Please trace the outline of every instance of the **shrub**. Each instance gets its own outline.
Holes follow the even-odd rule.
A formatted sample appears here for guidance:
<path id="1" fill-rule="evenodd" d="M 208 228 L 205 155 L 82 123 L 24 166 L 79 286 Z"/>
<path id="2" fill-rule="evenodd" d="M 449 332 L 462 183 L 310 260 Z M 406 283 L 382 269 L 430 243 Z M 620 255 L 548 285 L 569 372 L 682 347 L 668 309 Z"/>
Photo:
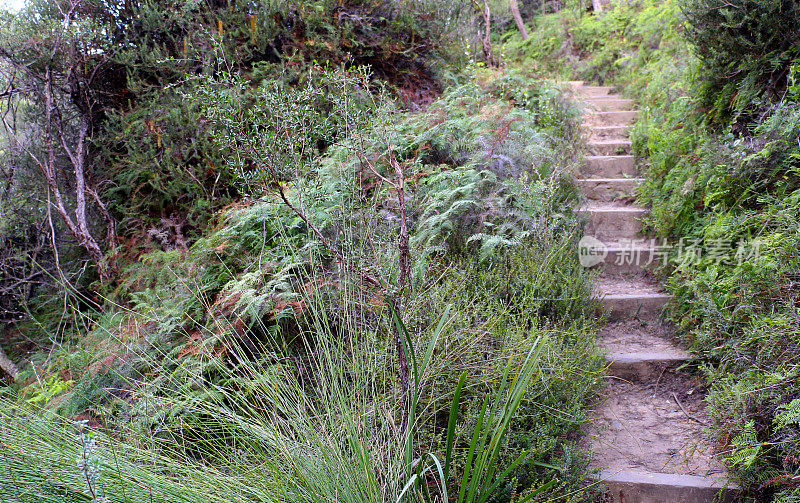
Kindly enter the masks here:
<path id="1" fill-rule="evenodd" d="M 765 1 L 739 0 L 732 2 L 724 0 L 684 0 L 682 6 L 687 22 L 687 36 L 702 62 L 700 79 L 704 82 L 701 92 L 705 106 L 711 108 L 711 119 L 721 126 L 743 114 L 741 127 L 758 113 L 783 96 L 789 82 L 790 68 L 800 60 L 800 2 L 793 0 L 769 0 Z"/>

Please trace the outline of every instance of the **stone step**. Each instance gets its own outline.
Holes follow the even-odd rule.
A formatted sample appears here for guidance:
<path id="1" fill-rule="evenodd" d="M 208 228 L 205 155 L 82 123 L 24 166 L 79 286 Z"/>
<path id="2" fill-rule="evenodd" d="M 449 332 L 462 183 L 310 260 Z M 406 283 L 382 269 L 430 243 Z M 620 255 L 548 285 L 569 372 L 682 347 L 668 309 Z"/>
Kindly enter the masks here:
<path id="1" fill-rule="evenodd" d="M 675 329 L 671 324 L 656 322 L 644 322 L 633 320 L 624 320 L 618 322 L 606 324 L 597 331 L 598 343 L 603 350 L 609 353 L 667 353 L 679 355 L 688 358 L 688 353 L 682 349 L 680 340 Z"/>
<path id="2" fill-rule="evenodd" d="M 610 242 L 636 239 L 642 228 L 642 220 L 649 211 L 640 207 L 597 201 L 589 201 L 586 205 L 580 208 L 577 213 L 587 219 L 587 223 L 584 234 L 605 242 Z"/>
<path id="3" fill-rule="evenodd" d="M 632 152 L 632 144 L 631 140 L 625 139 L 615 139 L 607 140 L 596 140 L 588 142 L 588 150 L 591 155 L 606 156 L 611 156 L 630 155 Z"/>
<path id="4" fill-rule="evenodd" d="M 583 98 L 608 97 L 612 94 L 614 88 L 610 86 L 582 86 L 574 88 L 576 96 Z"/>
<path id="5" fill-rule="evenodd" d="M 579 243 L 579 257 L 584 267 L 601 269 L 608 276 L 615 276 L 644 273 L 652 264 L 661 263 L 666 250 L 661 249 L 657 246 L 652 246 L 648 243 L 632 241 L 628 242 L 603 242 L 591 236 L 585 236 Z"/>
<path id="6" fill-rule="evenodd" d="M 635 294 L 608 294 L 600 297 L 602 307 L 606 313 L 608 319 L 612 321 L 634 317 L 638 319 L 656 319 L 661 316 L 662 311 L 671 297 L 668 293 L 637 293 Z"/>
<path id="7" fill-rule="evenodd" d="M 609 375 L 635 382 L 647 381 L 651 379 L 656 380 L 666 369 L 675 368 L 688 361 L 690 356 L 686 353 L 678 350 L 674 352 L 618 353 L 610 353 L 605 356 L 609 365 L 608 370 Z"/>
<path id="8" fill-rule="evenodd" d="M 598 126 L 602 127 L 607 126 L 623 126 L 632 124 L 635 122 L 639 112 L 634 110 L 632 111 L 604 111 L 589 113 L 584 116 L 584 124 L 588 126 Z"/>
<path id="9" fill-rule="evenodd" d="M 710 436 L 706 431 L 708 420 L 705 404 L 703 379 L 678 372 L 666 371 L 647 382 L 634 383 L 618 379 L 607 379 L 605 387 L 592 410 L 596 419 L 582 428 L 586 434 L 585 441 L 595 454 L 589 466 L 616 472 L 625 471 L 676 474 L 703 477 L 724 477 L 724 467 L 717 459 Z"/>
<path id="10" fill-rule="evenodd" d="M 629 155 L 621 156 L 587 156 L 584 165 L 580 171 L 582 176 L 586 178 L 603 178 L 607 179 L 631 177 L 636 177 L 639 173 L 633 156 Z"/>
<path id="11" fill-rule="evenodd" d="M 615 97 L 610 97 L 602 97 L 584 98 L 582 101 L 588 105 L 592 109 L 604 112 L 625 111 L 635 110 L 635 104 L 634 100 Z"/>
<path id="12" fill-rule="evenodd" d="M 599 277 L 593 296 L 599 301 L 609 321 L 615 321 L 628 319 L 649 320 L 655 320 L 659 318 L 666 304 L 672 297 L 658 284 L 638 278 L 614 277 Z"/>
<path id="13" fill-rule="evenodd" d="M 629 134 L 630 126 L 598 126 L 589 129 L 589 140 L 603 140 L 624 139 L 628 138 Z"/>
<path id="14" fill-rule="evenodd" d="M 644 180 L 639 178 L 588 178 L 586 179 L 577 179 L 576 182 L 584 195 L 589 199 L 603 201 L 612 201 L 623 198 L 628 198 L 634 196 L 637 188 Z"/>
<path id="15" fill-rule="evenodd" d="M 623 470 L 619 471 L 605 470 L 600 473 L 599 479 L 608 488 L 606 501 L 616 503 L 699 503 L 730 502 L 735 501 L 739 488 L 735 485 L 726 483 L 725 477 L 711 477 Z"/>

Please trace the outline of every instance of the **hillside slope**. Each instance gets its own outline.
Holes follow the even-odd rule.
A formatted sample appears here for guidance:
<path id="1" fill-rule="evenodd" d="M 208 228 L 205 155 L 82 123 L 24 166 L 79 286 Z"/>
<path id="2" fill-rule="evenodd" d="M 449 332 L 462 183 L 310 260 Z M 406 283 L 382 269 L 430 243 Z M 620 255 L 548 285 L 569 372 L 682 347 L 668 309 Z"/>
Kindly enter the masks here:
<path id="1" fill-rule="evenodd" d="M 67 12 L 63 2 L 42 1 L 7 26 L 0 47 L 32 91 L 18 111 L 20 123 L 37 134 L 19 135 L 3 155 L 20 166 L 5 193 L 3 237 L 16 244 L 8 271 L 47 279 L 21 290 L 8 275 L 2 304 L 10 314 L 1 344 L 22 369 L 0 389 L 0 499 L 6 501 L 196 501 L 518 501 L 522 497 L 582 501 L 597 491 L 584 483 L 588 461 L 577 435 L 604 368 L 593 337 L 592 275 L 582 268 L 574 251 L 581 230 L 572 208 L 578 196 L 570 174 L 580 159 L 579 112 L 560 86 L 517 68 L 493 69 L 464 57 L 463 39 L 447 30 L 464 19 L 451 2 L 420 2 L 403 11 L 393 2 L 275 2 L 256 7 L 230 2 L 189 2 L 179 11 L 169 2 L 130 2 L 116 10 L 97 2 Z M 50 58 L 42 47 L 69 47 L 62 58 Z M 62 194 L 62 207 L 32 196 Z"/>

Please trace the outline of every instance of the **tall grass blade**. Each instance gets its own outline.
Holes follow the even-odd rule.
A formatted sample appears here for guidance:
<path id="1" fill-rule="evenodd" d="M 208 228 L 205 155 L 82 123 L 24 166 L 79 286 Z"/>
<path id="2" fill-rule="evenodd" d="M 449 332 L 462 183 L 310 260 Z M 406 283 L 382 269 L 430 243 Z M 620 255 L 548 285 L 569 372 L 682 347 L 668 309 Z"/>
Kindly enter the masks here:
<path id="1" fill-rule="evenodd" d="M 447 431 L 444 476 L 444 481 L 449 480 L 449 472 L 452 459 L 452 455 L 455 433 L 455 429 L 460 401 L 462 392 L 467 376 L 467 372 L 466 371 L 461 374 L 458 382 L 452 402 L 448 423 Z"/>

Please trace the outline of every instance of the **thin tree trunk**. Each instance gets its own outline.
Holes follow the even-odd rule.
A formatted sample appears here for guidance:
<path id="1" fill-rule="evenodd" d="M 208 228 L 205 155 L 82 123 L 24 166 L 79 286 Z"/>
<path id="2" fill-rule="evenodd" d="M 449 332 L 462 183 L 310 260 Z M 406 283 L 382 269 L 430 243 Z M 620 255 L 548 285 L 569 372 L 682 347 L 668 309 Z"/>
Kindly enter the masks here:
<path id="1" fill-rule="evenodd" d="M 514 18 L 516 24 L 521 34 L 523 40 L 528 40 L 529 36 L 525 25 L 519 10 L 517 0 L 510 0 L 510 9 Z"/>
<path id="2" fill-rule="evenodd" d="M 484 56 L 489 67 L 497 67 L 498 63 L 494 56 L 491 40 L 491 12 L 489 6 L 488 1 L 484 0 L 483 5 L 480 5 L 477 0 L 473 0 L 480 10 L 481 10 L 485 25 L 485 30 L 482 39 L 482 43 Z"/>
<path id="3" fill-rule="evenodd" d="M 602 12 L 602 4 L 601 0 L 592 0 L 593 8 L 594 12 L 597 13 Z"/>
<path id="4" fill-rule="evenodd" d="M 411 265 L 409 237 L 404 186 L 405 180 L 404 171 L 402 167 L 395 157 L 393 152 L 390 152 L 390 162 L 394 168 L 396 179 L 396 188 L 400 213 L 400 234 L 398 238 L 399 264 L 399 278 L 398 287 L 400 292 L 401 298 L 406 298 L 410 292 Z"/>
<path id="5" fill-rule="evenodd" d="M 393 152 L 389 152 L 389 160 L 394 170 L 396 179 L 394 185 L 397 193 L 400 216 L 400 233 L 398 237 L 398 248 L 399 256 L 398 260 L 399 272 L 398 286 L 399 294 L 395 306 L 396 316 L 400 317 L 404 306 L 404 301 L 410 293 L 411 265 L 405 194 L 404 190 L 405 178 L 403 168 L 396 158 Z M 397 323 L 393 323 L 398 361 L 398 370 L 401 386 L 403 415 L 401 422 L 400 430 L 404 432 L 408 426 L 409 410 L 409 369 L 405 346 L 402 339 L 403 335 L 397 327 Z"/>
<path id="6" fill-rule="evenodd" d="M 0 368 L 4 371 L 15 381 L 19 373 L 19 369 L 8 357 L 0 346 Z"/>
<path id="7" fill-rule="evenodd" d="M 53 143 L 53 121 L 58 122 L 58 118 L 53 118 L 55 107 L 53 102 L 52 81 L 51 73 L 48 68 L 45 75 L 45 107 L 47 160 L 43 163 L 39 163 L 48 184 L 49 189 L 53 196 L 56 210 L 66 225 L 68 230 L 88 253 L 98 269 L 101 280 L 107 280 L 109 276 L 101 248 L 89 231 L 86 219 L 85 151 L 85 144 L 89 126 L 88 118 L 82 117 L 78 143 L 74 152 L 69 149 L 59 123 L 58 125 L 59 135 L 62 145 L 71 161 L 76 178 L 76 200 L 75 221 L 68 213 L 56 177 L 56 170 L 55 147 Z"/>

